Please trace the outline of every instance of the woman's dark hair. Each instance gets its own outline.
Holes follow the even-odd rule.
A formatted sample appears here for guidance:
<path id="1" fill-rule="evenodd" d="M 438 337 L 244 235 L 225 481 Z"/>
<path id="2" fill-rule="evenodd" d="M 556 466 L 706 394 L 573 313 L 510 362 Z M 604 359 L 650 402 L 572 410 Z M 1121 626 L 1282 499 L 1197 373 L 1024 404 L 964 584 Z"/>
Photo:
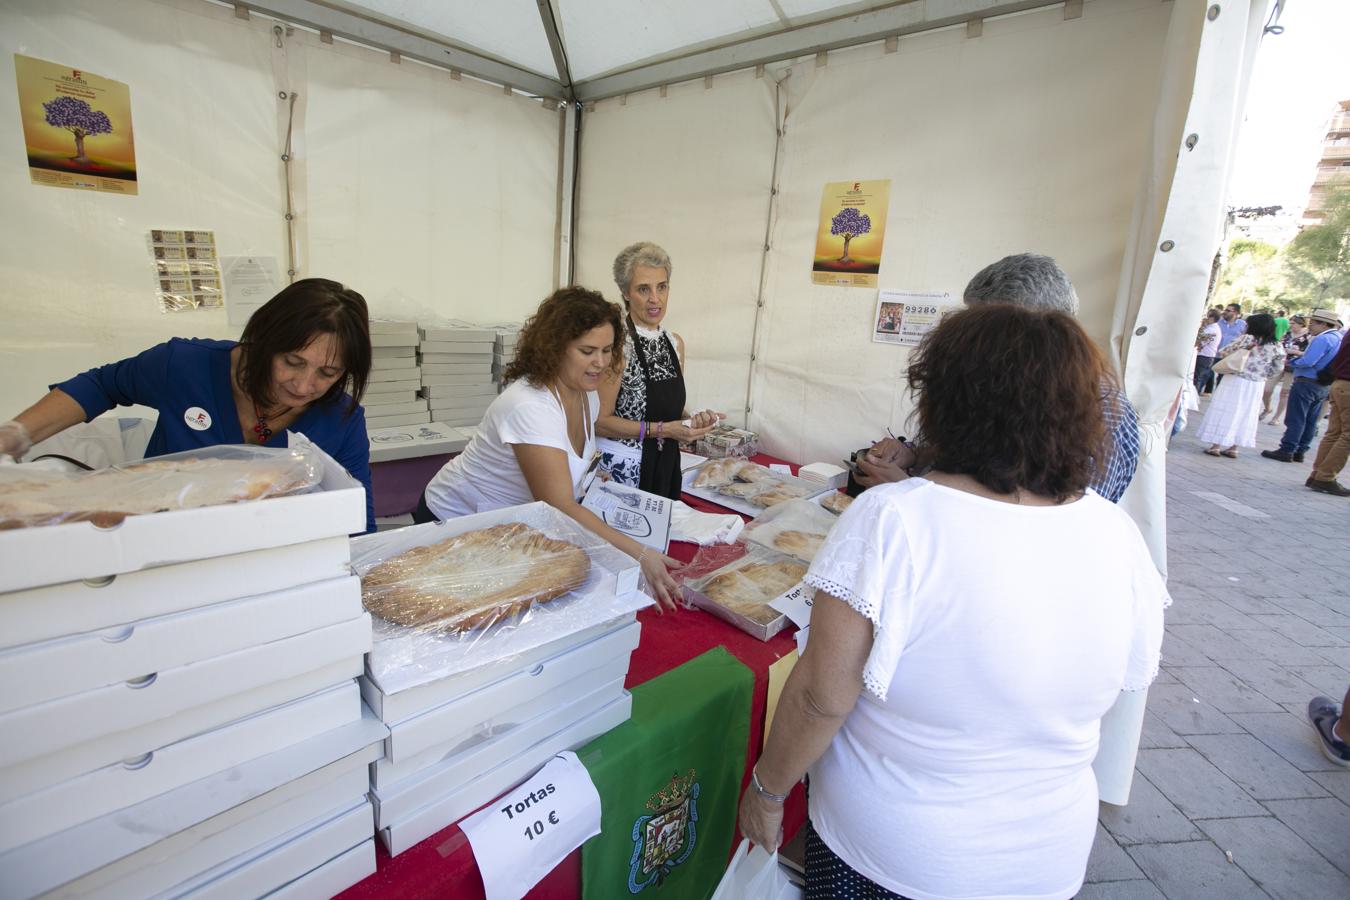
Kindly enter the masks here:
<path id="1" fill-rule="evenodd" d="M 272 392 L 272 366 L 275 355 L 302 350 L 322 333 L 333 334 L 344 374 L 316 403 L 335 403 L 346 392 L 354 401 L 345 412 L 350 413 L 360 401 L 368 381 L 372 356 L 367 305 L 362 295 L 334 281 L 308 277 L 288 285 L 250 316 L 238 343 L 242 351 L 237 377 L 238 386 L 261 408 L 270 407 L 275 401 Z"/>
<path id="2" fill-rule="evenodd" d="M 1274 317 L 1268 314 L 1256 314 L 1246 317 L 1247 327 L 1246 334 L 1256 340 L 1259 345 L 1272 344 L 1276 342 L 1275 322 Z"/>
<path id="3" fill-rule="evenodd" d="M 572 341 L 601 325 L 608 324 L 613 328 L 612 359 L 608 370 L 616 376 L 623 371 L 623 311 L 618 305 L 605 300 L 600 293 L 578 286 L 570 286 L 558 290 L 544 300 L 534 315 L 525 322 L 517 342 L 515 356 L 503 373 L 503 380 L 508 382 L 523 378 L 538 386 L 549 384 L 558 374 L 565 350 Z"/>
<path id="4" fill-rule="evenodd" d="M 923 341 L 908 369 L 908 384 L 917 397 L 918 440 L 931 452 L 935 468 L 946 473 L 970 475 L 991 491 L 1007 494 L 1020 488 L 1061 502 L 1081 493 L 1110 454 L 1110 441 L 1102 410 L 1103 398 L 1114 391 L 1115 381 L 1101 355 L 1074 318 L 1060 311 L 1041 311 L 1005 304 L 988 304 L 949 314 Z"/>
<path id="5" fill-rule="evenodd" d="M 1221 313 L 1215 309 L 1210 309 L 1206 315 L 1206 323 L 1217 323 L 1221 318 Z"/>

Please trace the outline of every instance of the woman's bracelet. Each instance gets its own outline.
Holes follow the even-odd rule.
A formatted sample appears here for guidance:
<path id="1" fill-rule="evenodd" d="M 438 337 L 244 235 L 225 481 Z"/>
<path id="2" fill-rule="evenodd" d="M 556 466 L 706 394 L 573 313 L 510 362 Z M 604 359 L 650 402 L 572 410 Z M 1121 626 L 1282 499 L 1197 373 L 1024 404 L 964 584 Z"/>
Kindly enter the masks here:
<path id="1" fill-rule="evenodd" d="M 641 421 L 638 438 L 639 443 L 644 442 L 646 438 L 647 426 L 647 421 Z"/>
<path id="2" fill-rule="evenodd" d="M 752 786 L 758 794 L 766 799 L 776 803 L 784 803 L 788 797 L 788 794 L 776 794 L 769 791 L 761 784 L 757 776 L 757 772 L 752 767 Z"/>

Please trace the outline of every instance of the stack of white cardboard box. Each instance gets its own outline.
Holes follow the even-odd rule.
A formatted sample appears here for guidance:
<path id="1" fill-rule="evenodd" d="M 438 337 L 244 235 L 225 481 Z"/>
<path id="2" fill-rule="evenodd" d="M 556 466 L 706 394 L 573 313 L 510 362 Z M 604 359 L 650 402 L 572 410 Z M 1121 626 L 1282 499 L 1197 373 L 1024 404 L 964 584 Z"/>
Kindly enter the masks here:
<path id="1" fill-rule="evenodd" d="M 477 426 L 496 393 L 492 368 L 493 330 L 458 322 L 428 323 L 422 327 L 421 359 L 422 363 L 421 380 L 424 395 L 427 399 L 433 421 L 453 426 Z"/>
<path id="2" fill-rule="evenodd" d="M 586 547 L 592 566 L 585 585 L 512 621 L 465 635 L 443 635 L 433 626 L 419 632 L 375 619 L 375 642 L 360 686 L 367 703 L 391 729 L 384 757 L 370 768 L 377 831 L 390 853 L 396 855 L 450 825 L 525 780 L 559 751 L 574 749 L 629 719 L 632 699 L 623 688 L 631 654 L 639 640 L 636 612 L 652 602 L 638 590 L 638 570 L 633 560 L 607 544 Z M 352 562 L 357 571 L 412 548 L 442 541 L 451 536 L 508 522 L 521 522 L 567 540 L 579 527 L 545 504 L 536 503 L 353 539 Z"/>
<path id="3" fill-rule="evenodd" d="M 380 756 L 387 730 L 362 703 L 355 679 L 371 641 L 371 625 L 349 564 L 349 533 L 365 526 L 364 490 L 322 453 L 323 480 L 315 493 L 130 517 L 111 530 L 80 522 L 0 531 L 0 675 L 6 687 L 0 706 L 0 890 L 4 897 L 190 897 L 328 896 L 374 872 L 373 811 L 368 796 L 368 765 Z"/>
<path id="4" fill-rule="evenodd" d="M 497 326 L 495 333 L 493 352 L 493 377 L 498 386 L 499 391 L 503 386 L 502 376 L 507 366 L 514 360 L 516 346 L 519 335 L 519 326 Z"/>
<path id="5" fill-rule="evenodd" d="M 422 372 L 417 357 L 419 338 L 417 322 L 374 319 L 370 323 L 373 358 L 371 374 L 362 403 L 365 409 L 368 431 L 429 423 L 431 418 L 426 399 L 420 396 Z"/>

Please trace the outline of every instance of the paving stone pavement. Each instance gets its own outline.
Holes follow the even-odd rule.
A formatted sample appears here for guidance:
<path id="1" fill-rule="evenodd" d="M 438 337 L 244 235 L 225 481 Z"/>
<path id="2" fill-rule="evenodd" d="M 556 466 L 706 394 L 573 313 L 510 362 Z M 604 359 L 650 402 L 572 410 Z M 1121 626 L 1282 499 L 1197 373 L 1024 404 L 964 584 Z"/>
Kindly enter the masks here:
<path id="1" fill-rule="evenodd" d="M 1162 671 L 1150 693 L 1130 804 L 1123 808 L 1104 804 L 1081 900 L 1200 900 L 1204 898 L 1350 898 L 1350 771 L 1326 760 L 1306 719 L 1307 700 L 1320 693 L 1340 701 L 1350 683 L 1350 500 L 1312 492 L 1303 486 L 1311 466 L 1262 459 L 1258 451 L 1276 446 L 1282 429 L 1261 425 L 1256 449 L 1242 448 L 1238 460 L 1205 456 L 1202 445 L 1184 431 L 1173 439 L 1167 459 L 1168 568 L 1173 607 L 1168 612 Z M 1197 429 L 1202 413 L 1193 413 L 1188 431 Z"/>

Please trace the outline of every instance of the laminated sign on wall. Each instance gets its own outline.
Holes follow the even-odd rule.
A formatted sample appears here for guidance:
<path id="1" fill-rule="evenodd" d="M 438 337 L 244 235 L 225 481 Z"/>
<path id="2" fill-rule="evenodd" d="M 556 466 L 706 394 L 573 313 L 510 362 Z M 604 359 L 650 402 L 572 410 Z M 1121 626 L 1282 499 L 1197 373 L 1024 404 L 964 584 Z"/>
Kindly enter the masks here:
<path id="1" fill-rule="evenodd" d="M 879 294 L 873 331 L 873 342 L 912 346 L 917 346 L 925 335 L 948 313 L 958 308 L 952 304 L 950 293 L 944 292 L 916 292 L 881 290 Z"/>
<path id="2" fill-rule="evenodd" d="M 31 181 L 35 184 L 135 195 L 138 191 L 129 89 L 126 84 L 56 63 L 15 54 L 15 63 L 19 105 Z"/>
<path id="3" fill-rule="evenodd" d="M 882 180 L 826 183 L 823 192 L 812 273 L 813 282 L 817 284 L 871 287 L 877 286 L 889 199 L 890 179 Z"/>

